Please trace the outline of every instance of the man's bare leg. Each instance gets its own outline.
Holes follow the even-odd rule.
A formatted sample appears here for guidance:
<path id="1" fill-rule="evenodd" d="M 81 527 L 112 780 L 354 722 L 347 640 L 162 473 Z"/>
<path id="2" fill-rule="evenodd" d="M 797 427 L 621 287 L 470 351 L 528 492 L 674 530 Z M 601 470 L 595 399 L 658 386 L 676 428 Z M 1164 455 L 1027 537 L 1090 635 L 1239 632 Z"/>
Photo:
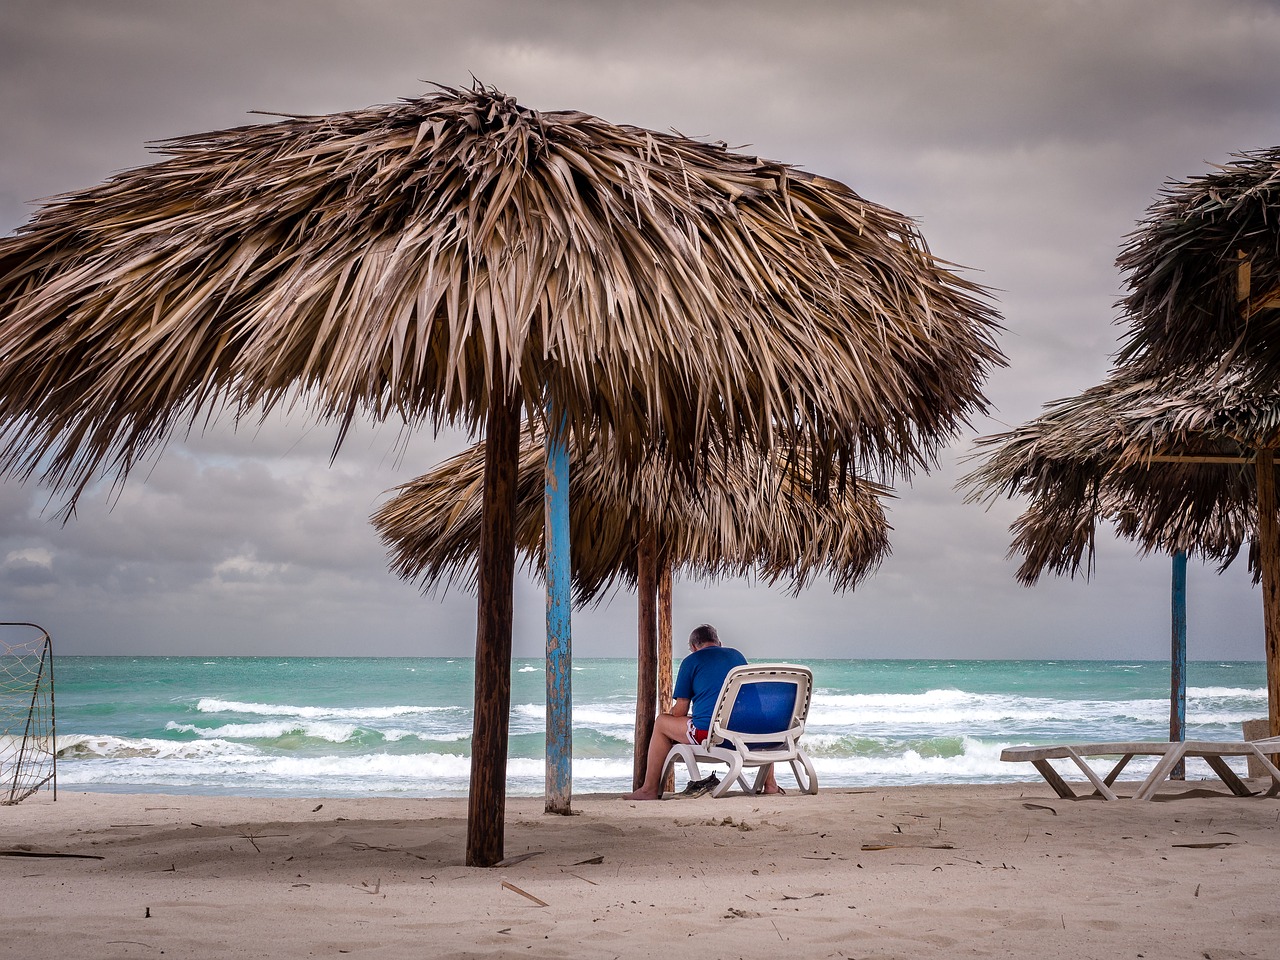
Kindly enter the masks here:
<path id="1" fill-rule="evenodd" d="M 670 714 L 659 714 L 656 718 L 646 760 L 646 774 L 644 782 L 638 790 L 624 796 L 625 799 L 638 800 L 658 800 L 662 798 L 660 783 L 662 767 L 673 743 L 687 741 L 688 719 L 683 716 L 674 716 Z"/>
<path id="2" fill-rule="evenodd" d="M 782 792 L 776 781 L 775 774 L 775 765 L 771 763 L 765 766 L 765 777 L 760 790 L 761 794 L 777 794 Z"/>

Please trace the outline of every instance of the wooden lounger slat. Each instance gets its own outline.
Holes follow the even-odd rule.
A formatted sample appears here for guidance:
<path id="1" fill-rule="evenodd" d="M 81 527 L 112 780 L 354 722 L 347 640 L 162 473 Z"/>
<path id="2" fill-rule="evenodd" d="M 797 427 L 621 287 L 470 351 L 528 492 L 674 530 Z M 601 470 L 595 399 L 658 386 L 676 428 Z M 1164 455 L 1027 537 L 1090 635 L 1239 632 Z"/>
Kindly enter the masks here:
<path id="1" fill-rule="evenodd" d="M 1134 794 L 1133 799 L 1150 800 L 1180 760 L 1190 757 L 1203 758 L 1235 796 L 1251 796 L 1252 792 L 1223 759 L 1232 756 L 1244 756 L 1259 760 L 1272 782 L 1267 797 L 1280 794 L 1280 769 L 1273 764 L 1270 755 L 1280 753 L 1280 737 L 1254 741 L 1112 742 L 1080 744 L 1031 745 L 1005 748 L 1000 759 L 1009 762 L 1031 762 L 1060 797 L 1074 800 L 1080 797 L 1047 761 L 1071 759 L 1095 788 L 1095 793 L 1109 800 L 1118 798 L 1110 788 L 1122 770 L 1135 755 L 1160 757 L 1153 769 Z M 1105 777 L 1099 777 L 1085 757 L 1119 757 Z"/>

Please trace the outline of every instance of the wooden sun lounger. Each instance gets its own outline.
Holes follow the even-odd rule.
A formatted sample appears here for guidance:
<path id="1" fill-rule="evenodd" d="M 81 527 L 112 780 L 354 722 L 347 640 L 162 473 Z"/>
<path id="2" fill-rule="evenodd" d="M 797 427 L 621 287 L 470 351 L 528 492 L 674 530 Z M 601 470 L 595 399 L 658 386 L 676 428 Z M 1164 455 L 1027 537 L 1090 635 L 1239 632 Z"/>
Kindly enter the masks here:
<path id="1" fill-rule="evenodd" d="M 1066 759 L 1072 760 L 1094 787 L 1097 794 L 1108 800 L 1118 799 L 1111 787 L 1120 773 L 1134 756 L 1156 756 L 1160 759 L 1133 795 L 1133 799 L 1149 801 L 1180 760 L 1190 757 L 1204 758 L 1215 773 L 1236 796 L 1250 796 L 1254 794 L 1227 764 L 1224 758 L 1234 756 L 1251 757 L 1260 762 L 1272 782 L 1266 796 L 1280 794 L 1280 770 L 1272 761 L 1270 755 L 1280 753 L 1280 738 L 1250 741 L 1118 742 L 1068 745 L 1023 746 L 1006 748 L 1001 754 L 1001 760 L 1012 762 L 1031 762 L 1060 797 L 1067 799 L 1079 798 L 1071 786 L 1048 761 Z M 1103 778 L 1087 761 L 1085 757 L 1120 757 Z"/>

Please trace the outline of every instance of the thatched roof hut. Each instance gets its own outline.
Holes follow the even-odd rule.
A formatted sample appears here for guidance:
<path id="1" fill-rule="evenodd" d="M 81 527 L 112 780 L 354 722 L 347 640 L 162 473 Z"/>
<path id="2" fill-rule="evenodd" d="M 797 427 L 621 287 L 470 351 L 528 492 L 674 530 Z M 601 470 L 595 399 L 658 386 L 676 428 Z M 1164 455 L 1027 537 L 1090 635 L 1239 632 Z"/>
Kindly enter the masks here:
<path id="1" fill-rule="evenodd" d="M 512 519 L 520 424 L 552 414 L 580 444 L 608 441 L 621 460 L 636 462 L 654 451 L 694 472 L 707 447 L 780 446 L 809 458 L 815 472 L 843 476 L 861 464 L 891 474 L 927 464 L 972 411 L 983 408 L 982 381 L 1001 357 L 993 342 L 997 317 L 983 290 L 933 257 L 910 219 L 863 199 L 843 184 L 708 143 L 607 122 L 579 112 L 538 112 L 480 86 L 330 116 L 302 117 L 169 140 L 159 147 L 167 159 L 49 202 L 15 235 L 0 242 L 0 471 L 40 479 L 75 501 L 99 471 L 121 478 L 172 435 L 224 410 L 242 418 L 297 401 L 339 427 L 338 444 L 354 416 L 483 429 L 487 444 L 485 542 L 480 570 L 468 863 L 490 865 L 502 859 L 514 545 Z"/>

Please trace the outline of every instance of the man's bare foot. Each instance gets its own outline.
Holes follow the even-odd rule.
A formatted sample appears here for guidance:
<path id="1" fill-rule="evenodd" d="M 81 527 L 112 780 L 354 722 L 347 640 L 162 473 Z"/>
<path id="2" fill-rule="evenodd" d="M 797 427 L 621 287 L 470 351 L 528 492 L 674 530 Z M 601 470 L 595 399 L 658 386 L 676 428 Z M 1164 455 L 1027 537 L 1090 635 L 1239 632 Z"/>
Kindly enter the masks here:
<path id="1" fill-rule="evenodd" d="M 652 792 L 641 789 L 628 794 L 624 795 L 623 799 L 634 800 L 641 800 L 645 801 L 662 799 L 662 794 L 658 792 Z"/>

